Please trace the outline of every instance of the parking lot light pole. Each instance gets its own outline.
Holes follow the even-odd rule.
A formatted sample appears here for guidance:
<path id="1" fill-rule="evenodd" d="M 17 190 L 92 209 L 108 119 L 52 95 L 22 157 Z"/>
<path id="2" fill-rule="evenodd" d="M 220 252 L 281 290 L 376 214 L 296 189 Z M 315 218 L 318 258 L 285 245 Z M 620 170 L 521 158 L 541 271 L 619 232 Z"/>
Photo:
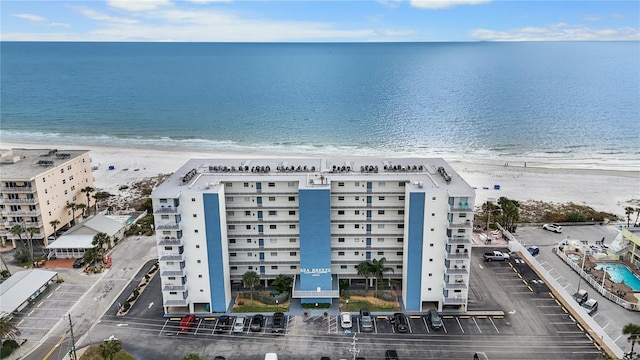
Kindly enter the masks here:
<path id="1" fill-rule="evenodd" d="M 279 308 L 279 307 L 278 303 L 279 305 L 279 300 L 277 299 L 275 300 L 276 304 L 276 312 L 278 312 Z"/>
<path id="2" fill-rule="evenodd" d="M 346 311 L 349 312 L 349 299 L 346 299 Z"/>
<path id="3" fill-rule="evenodd" d="M 582 257 L 582 263 L 579 274 L 578 288 L 578 292 L 580 290 L 580 286 L 582 278 L 582 273 L 584 270 L 585 261 L 586 257 L 586 254 L 583 250 Z"/>
<path id="4" fill-rule="evenodd" d="M 603 293 L 605 289 L 604 285 L 605 287 L 605 283 L 607 272 L 607 268 L 609 267 L 605 266 L 603 268 L 604 273 L 603 271 L 603 276 L 602 285 L 601 285 L 603 289 Z"/>

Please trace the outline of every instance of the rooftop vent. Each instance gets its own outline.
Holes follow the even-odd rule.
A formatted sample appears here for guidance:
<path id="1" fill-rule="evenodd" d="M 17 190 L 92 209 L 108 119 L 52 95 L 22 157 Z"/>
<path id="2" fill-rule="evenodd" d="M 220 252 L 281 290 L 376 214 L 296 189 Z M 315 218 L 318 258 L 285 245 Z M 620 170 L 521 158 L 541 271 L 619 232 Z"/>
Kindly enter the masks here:
<path id="1" fill-rule="evenodd" d="M 451 178 L 449 174 L 448 174 L 444 168 L 445 167 L 440 166 L 437 170 L 439 174 L 443 177 L 447 184 L 451 182 Z"/>
<path id="2" fill-rule="evenodd" d="M 183 184 L 188 182 L 197 174 L 197 170 L 195 168 L 191 170 L 181 178 Z"/>
<path id="3" fill-rule="evenodd" d="M 51 166 L 55 163 L 53 161 L 47 160 L 40 160 L 36 163 L 39 165 L 44 166 Z"/>

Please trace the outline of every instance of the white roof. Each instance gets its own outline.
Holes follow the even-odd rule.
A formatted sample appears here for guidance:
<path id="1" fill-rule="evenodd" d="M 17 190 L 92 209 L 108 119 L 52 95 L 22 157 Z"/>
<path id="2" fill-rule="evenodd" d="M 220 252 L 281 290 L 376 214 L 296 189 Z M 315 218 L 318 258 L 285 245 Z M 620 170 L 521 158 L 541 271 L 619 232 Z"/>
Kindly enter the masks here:
<path id="1" fill-rule="evenodd" d="M 69 235 L 64 235 L 49 244 L 45 249 L 86 249 L 93 248 L 92 242 L 95 234 L 80 234 L 76 235 L 73 234 Z"/>
<path id="2" fill-rule="evenodd" d="M 67 231 L 66 234 L 71 234 L 77 230 L 81 228 L 88 228 L 95 231 L 97 235 L 100 232 L 105 233 L 109 236 L 112 236 L 118 233 L 124 226 L 123 224 L 115 220 L 103 215 L 97 215 L 89 218 L 83 222 L 78 224 L 72 228 Z"/>
<path id="3" fill-rule="evenodd" d="M 13 313 L 22 304 L 26 301 L 33 295 L 43 286 L 53 278 L 57 276 L 57 272 L 35 269 L 23 271 L 17 272 L 4 282 L 0 284 L 0 297 L 3 301 L 0 301 L 0 315 Z"/>

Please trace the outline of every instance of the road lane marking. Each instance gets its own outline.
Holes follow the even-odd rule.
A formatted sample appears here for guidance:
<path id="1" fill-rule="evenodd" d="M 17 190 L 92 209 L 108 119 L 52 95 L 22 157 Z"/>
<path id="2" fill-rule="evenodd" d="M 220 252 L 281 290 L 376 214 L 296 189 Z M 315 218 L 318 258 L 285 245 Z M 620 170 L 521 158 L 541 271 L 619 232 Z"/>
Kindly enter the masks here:
<path id="1" fill-rule="evenodd" d="M 63 341 L 65 337 L 65 335 L 62 335 L 58 342 L 48 351 L 45 355 L 42 360 L 47 360 L 52 354 L 60 345 Z"/>

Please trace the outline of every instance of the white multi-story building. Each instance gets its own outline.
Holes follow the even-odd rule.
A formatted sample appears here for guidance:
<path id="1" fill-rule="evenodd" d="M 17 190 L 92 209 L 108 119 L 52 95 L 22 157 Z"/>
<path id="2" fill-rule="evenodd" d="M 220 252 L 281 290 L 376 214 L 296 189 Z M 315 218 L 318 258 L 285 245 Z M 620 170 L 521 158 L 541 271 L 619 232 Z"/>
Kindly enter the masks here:
<path id="1" fill-rule="evenodd" d="M 464 310 L 467 305 L 475 191 L 444 160 L 411 158 L 407 159 L 198 159 L 190 160 L 152 193 L 165 313 L 186 312 L 226 311 L 231 301 L 231 285 L 249 270 L 256 271 L 265 282 L 281 274 L 294 276 L 293 299 L 300 299 L 301 303 L 330 302 L 339 297 L 338 280 L 343 279 L 364 281 L 365 276 L 358 275 L 357 266 L 364 261 L 385 259 L 384 265 L 394 270 L 384 274 L 384 279 L 395 279 L 401 284 L 404 307 L 410 311 L 420 311 L 429 307 L 455 306 Z"/>
<path id="2" fill-rule="evenodd" d="M 0 224 L 0 239 L 4 242 L 11 239 L 15 248 L 15 241 L 20 238 L 10 232 L 11 228 L 17 225 L 27 228 L 38 228 L 39 232 L 31 235 L 33 240 L 42 240 L 45 246 L 48 245 L 48 236 L 54 234 L 54 228 L 49 222 L 59 220 L 56 230 L 73 224 L 74 216 L 82 216 L 81 211 L 74 211 L 66 206 L 71 203 L 86 203 L 86 195 L 80 191 L 84 188 L 94 186 L 89 150 L 15 149 L 2 149 L 0 153 L 0 213 L 2 217 Z M 22 239 L 29 238 L 28 234 L 21 234 Z"/>

